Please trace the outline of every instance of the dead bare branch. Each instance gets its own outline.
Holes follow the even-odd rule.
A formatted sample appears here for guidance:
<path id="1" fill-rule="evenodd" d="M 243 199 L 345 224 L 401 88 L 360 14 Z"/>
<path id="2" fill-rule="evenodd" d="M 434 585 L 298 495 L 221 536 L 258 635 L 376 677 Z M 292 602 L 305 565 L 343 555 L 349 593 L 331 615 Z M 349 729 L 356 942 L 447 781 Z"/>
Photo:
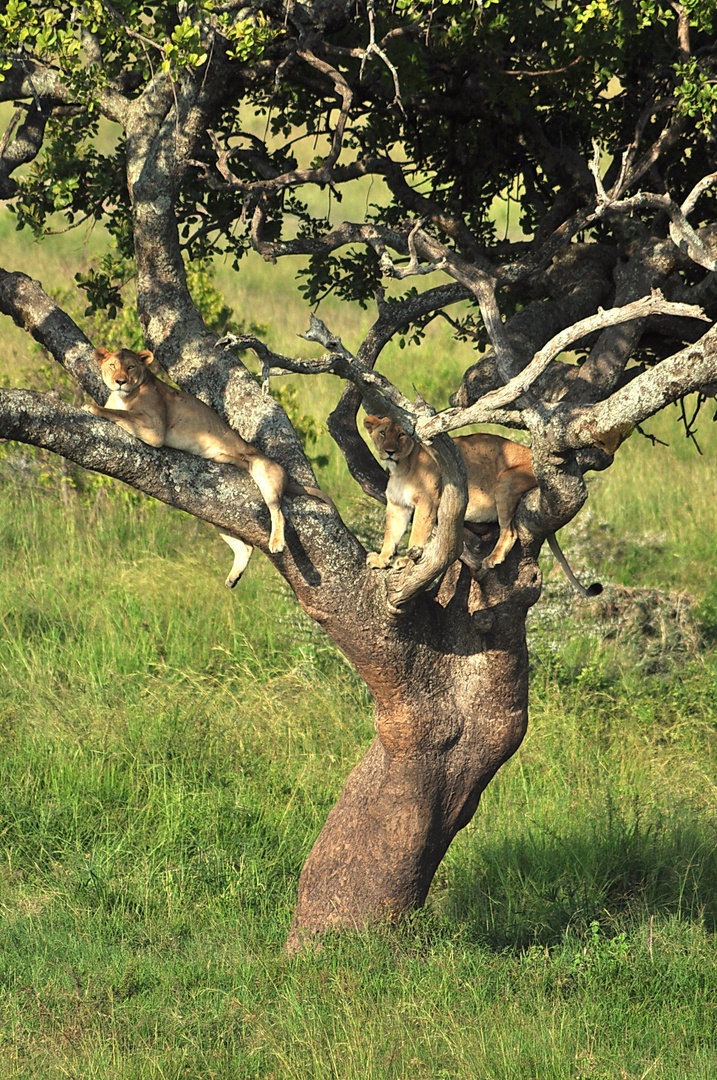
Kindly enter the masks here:
<path id="1" fill-rule="evenodd" d="M 693 210 L 700 195 L 713 186 L 717 185 L 717 171 L 703 177 L 694 187 L 682 204 L 681 209 L 682 213 L 686 216 Z"/>
<path id="2" fill-rule="evenodd" d="M 328 350 L 328 354 L 318 359 L 299 360 L 270 351 L 265 344 L 252 335 L 227 335 L 217 343 L 217 347 L 235 349 L 251 348 L 261 360 L 265 382 L 273 375 L 280 375 L 288 372 L 304 374 L 334 374 L 353 383 L 359 390 L 371 409 L 383 416 L 389 416 L 409 434 L 414 433 L 414 421 L 419 414 L 430 411 L 428 406 L 412 403 L 383 375 L 360 367 L 356 359 L 343 345 L 340 339 L 329 330 L 323 322 L 311 313 L 309 330 L 300 336 L 309 341 L 321 344 Z"/>

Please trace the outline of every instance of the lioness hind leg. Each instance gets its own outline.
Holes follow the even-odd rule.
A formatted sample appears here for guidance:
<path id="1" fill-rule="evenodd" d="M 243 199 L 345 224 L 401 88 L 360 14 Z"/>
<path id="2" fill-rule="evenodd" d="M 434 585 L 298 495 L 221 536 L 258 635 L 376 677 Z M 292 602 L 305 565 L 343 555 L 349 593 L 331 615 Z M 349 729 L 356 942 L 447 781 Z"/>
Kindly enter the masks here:
<path id="1" fill-rule="evenodd" d="M 219 534 L 224 541 L 228 544 L 234 553 L 234 561 L 228 576 L 225 581 L 226 587 L 231 589 L 235 587 L 247 567 L 254 548 L 236 537 L 220 532 Z"/>
<path id="2" fill-rule="evenodd" d="M 495 501 L 500 532 L 493 550 L 483 559 L 482 570 L 486 571 L 502 563 L 514 546 L 517 536 L 513 521 L 516 508 L 522 491 L 515 491 L 512 485 L 498 483 L 495 492 Z"/>
<path id="3" fill-rule="evenodd" d="M 281 553 L 285 547 L 285 521 L 281 508 L 281 499 L 287 486 L 287 474 L 281 465 L 262 455 L 250 458 L 248 470 L 252 478 L 257 485 L 269 510 L 271 519 L 271 531 L 268 550 L 272 553 Z"/>

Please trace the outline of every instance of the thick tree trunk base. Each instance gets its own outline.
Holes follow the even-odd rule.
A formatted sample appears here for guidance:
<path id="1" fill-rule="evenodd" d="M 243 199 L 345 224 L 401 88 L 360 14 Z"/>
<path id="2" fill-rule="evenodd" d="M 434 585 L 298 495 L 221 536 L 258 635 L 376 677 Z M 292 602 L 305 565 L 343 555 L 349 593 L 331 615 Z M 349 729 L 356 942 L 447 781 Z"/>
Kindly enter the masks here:
<path id="1" fill-rule="evenodd" d="M 395 919 L 424 904 L 435 872 L 457 832 L 471 820 L 485 786 L 521 743 L 527 726 L 527 656 L 524 631 L 526 603 L 493 608 L 492 629 L 462 653 L 457 641 L 443 640 L 440 656 L 433 652 L 433 669 L 403 681 L 400 693 L 385 694 L 376 702 L 376 737 L 361 762 L 353 769 L 304 866 L 299 883 L 297 907 L 286 947 L 289 952 L 300 949 L 327 931 L 356 929 Z M 521 600 L 538 595 L 534 564 L 529 574 L 531 589 L 516 590 Z"/>

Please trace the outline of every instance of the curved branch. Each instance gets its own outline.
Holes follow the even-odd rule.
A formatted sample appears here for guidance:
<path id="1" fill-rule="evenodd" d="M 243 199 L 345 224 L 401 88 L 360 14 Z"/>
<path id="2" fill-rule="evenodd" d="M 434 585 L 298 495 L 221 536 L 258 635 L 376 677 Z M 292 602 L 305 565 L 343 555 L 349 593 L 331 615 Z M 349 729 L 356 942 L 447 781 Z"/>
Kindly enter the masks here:
<path id="1" fill-rule="evenodd" d="M 422 551 L 408 552 L 406 558 L 397 562 L 396 568 L 386 571 L 386 586 L 389 609 L 395 614 L 401 614 L 415 597 L 423 592 L 462 555 L 464 544 L 464 516 L 468 501 L 467 477 L 465 464 L 455 442 L 447 435 L 439 435 L 430 443 L 429 452 L 440 468 L 442 487 L 436 525 L 432 538 Z"/>
<path id="2" fill-rule="evenodd" d="M 688 394 L 712 388 L 717 381 L 717 324 L 699 340 L 636 377 L 605 400 L 593 406 L 573 407 L 563 406 L 556 411 L 547 434 L 551 446 L 558 450 L 597 446 L 612 452 L 627 433 L 636 425 Z"/>
<path id="3" fill-rule="evenodd" d="M 337 94 L 341 99 L 342 103 L 339 116 L 333 136 L 331 149 L 320 170 L 325 176 L 324 182 L 330 182 L 332 169 L 339 157 L 343 146 L 343 136 L 346 123 L 353 98 L 353 93 L 346 80 L 336 68 L 316 56 L 309 47 L 297 48 L 297 55 L 323 74 L 327 75 L 332 81 Z"/>
<path id="4" fill-rule="evenodd" d="M 555 336 L 538 352 L 527 366 L 504 386 L 487 394 L 475 404 L 465 409 L 447 409 L 428 419 L 420 419 L 415 423 L 418 436 L 424 439 L 430 438 L 439 432 L 444 432 L 475 423 L 491 423 L 495 411 L 512 403 L 531 386 L 546 369 L 553 359 L 571 345 L 594 331 L 632 321 L 657 313 L 710 321 L 699 308 L 689 305 L 669 303 L 658 290 L 650 295 L 623 307 L 602 311 L 567 328 Z"/>
<path id="5" fill-rule="evenodd" d="M 33 160 L 37 155 L 42 145 L 46 125 L 51 109 L 48 102 L 30 105 L 24 122 L 18 129 L 14 139 L 10 141 L 12 130 L 21 114 L 19 109 L 15 114 L 4 135 L 2 149 L 0 153 L 0 198 L 11 198 L 17 193 L 17 183 L 10 174 L 19 167 Z"/>
<path id="6" fill-rule="evenodd" d="M 457 284 L 439 286 L 414 296 L 386 303 L 382 289 L 377 294 L 378 317 L 366 335 L 356 354 L 356 363 L 360 368 L 372 369 L 382 349 L 395 334 L 413 321 L 439 311 L 445 306 L 467 298 L 469 292 Z M 351 475 L 367 495 L 381 502 L 385 502 L 386 474 L 368 448 L 357 427 L 356 420 L 362 401 L 361 392 L 353 385 L 349 384 L 344 389 L 337 405 L 327 419 L 328 431 L 343 453 Z"/>
<path id="7" fill-rule="evenodd" d="M 386 502 L 385 490 L 388 482 L 388 476 L 378 463 L 359 433 L 356 420 L 363 398 L 357 387 L 348 383 L 344 388 L 338 403 L 326 420 L 329 433 L 343 454 L 352 477 L 367 495 L 382 503 Z"/>

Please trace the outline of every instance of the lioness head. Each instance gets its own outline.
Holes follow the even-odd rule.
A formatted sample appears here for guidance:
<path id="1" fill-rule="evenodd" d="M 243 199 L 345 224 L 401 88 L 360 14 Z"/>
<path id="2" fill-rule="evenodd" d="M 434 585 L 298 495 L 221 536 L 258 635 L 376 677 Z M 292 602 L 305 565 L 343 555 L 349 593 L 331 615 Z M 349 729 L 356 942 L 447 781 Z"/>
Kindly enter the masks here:
<path id="1" fill-rule="evenodd" d="M 99 346 L 94 353 L 95 358 L 100 365 L 102 378 L 109 389 L 121 395 L 127 395 L 145 380 L 147 366 L 153 361 L 153 353 L 147 349 L 137 353 L 128 349 L 122 349 L 112 352 Z"/>
<path id="2" fill-rule="evenodd" d="M 410 455 L 415 444 L 413 439 L 400 429 L 393 421 L 386 417 L 381 418 L 369 414 L 364 421 L 364 426 L 368 430 L 381 458 L 387 465 L 396 464 L 405 459 Z"/>

